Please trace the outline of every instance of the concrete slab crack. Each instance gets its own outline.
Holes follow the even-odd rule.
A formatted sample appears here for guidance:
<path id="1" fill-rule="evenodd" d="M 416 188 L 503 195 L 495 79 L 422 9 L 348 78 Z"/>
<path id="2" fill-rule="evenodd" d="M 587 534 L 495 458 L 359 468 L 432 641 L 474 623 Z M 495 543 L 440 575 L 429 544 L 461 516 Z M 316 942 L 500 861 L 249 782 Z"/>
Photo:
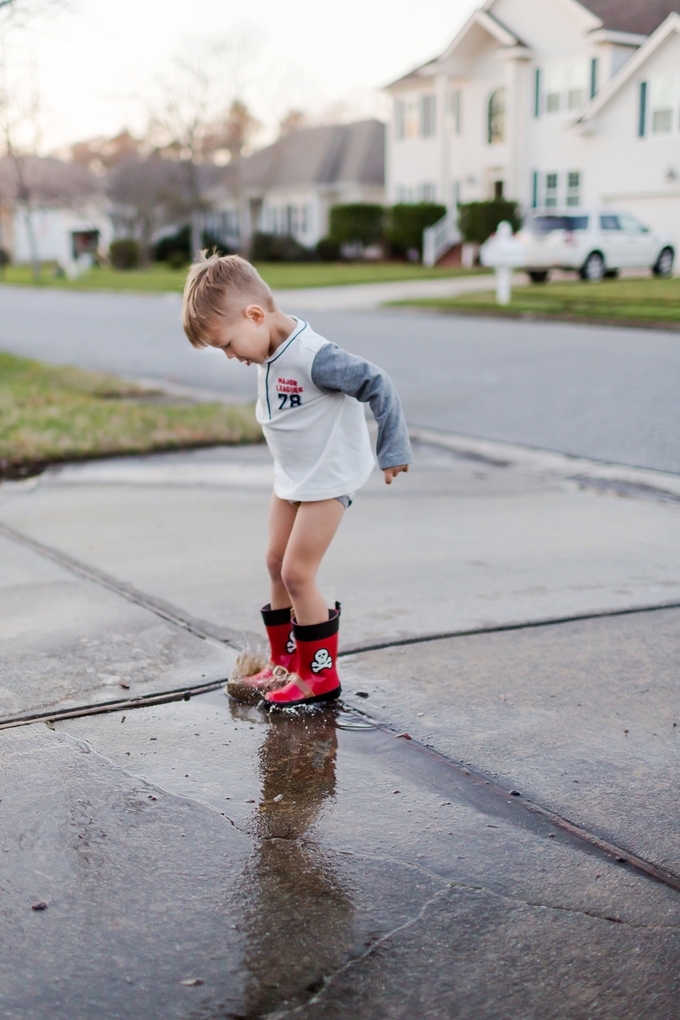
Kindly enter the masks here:
<path id="1" fill-rule="evenodd" d="M 418 914 L 392 929 L 377 940 L 361 954 L 349 960 L 334 972 L 324 979 L 324 984 L 320 991 L 307 1001 L 291 1009 L 269 1013 L 266 1020 L 285 1020 L 285 1018 L 293 1016 L 322 1000 L 336 980 L 345 973 L 370 956 L 379 948 L 400 933 L 412 927 L 422 921 L 430 907 L 449 892 L 449 884 L 444 888 L 439 890 L 423 904 Z"/>
<path id="2" fill-rule="evenodd" d="M 103 762 L 113 769 L 131 779 L 143 784 L 148 788 L 178 801 L 199 805 L 229 822 L 238 831 L 250 838 L 250 834 L 235 822 L 232 818 L 209 803 L 199 798 L 184 794 L 178 794 L 155 782 L 120 765 L 105 755 L 97 751 L 87 740 L 76 737 L 63 730 L 58 730 L 59 736 L 71 743 L 85 753 L 92 754 L 99 760 Z"/>
<path id="3" fill-rule="evenodd" d="M 621 924 L 630 928 L 646 930 L 680 930 L 680 924 L 653 924 L 639 924 L 616 917 L 577 907 L 568 907 L 553 903 L 545 903 L 503 893 L 482 884 L 468 883 L 457 880 L 447 879 L 415 862 L 398 858 L 385 854 L 365 854 L 353 851 L 342 850 L 332 847 L 325 847 L 335 852 L 372 861 L 383 861 L 390 864 L 415 869 L 434 880 L 445 884 L 448 889 L 458 888 L 475 892 L 481 892 L 513 904 L 534 908 L 560 911 L 579 914 L 610 923 Z"/>

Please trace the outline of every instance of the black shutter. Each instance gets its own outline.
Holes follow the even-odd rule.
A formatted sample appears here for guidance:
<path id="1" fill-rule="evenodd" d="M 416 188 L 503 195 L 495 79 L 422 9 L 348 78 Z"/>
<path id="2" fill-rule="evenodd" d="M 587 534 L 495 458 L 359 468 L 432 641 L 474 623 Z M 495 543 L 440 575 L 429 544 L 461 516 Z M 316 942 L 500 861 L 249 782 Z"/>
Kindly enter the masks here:
<path id="1" fill-rule="evenodd" d="M 638 133 L 639 138 L 645 137 L 646 131 L 646 119 L 647 97 L 647 82 L 641 82 L 639 92 L 639 110 Z"/>

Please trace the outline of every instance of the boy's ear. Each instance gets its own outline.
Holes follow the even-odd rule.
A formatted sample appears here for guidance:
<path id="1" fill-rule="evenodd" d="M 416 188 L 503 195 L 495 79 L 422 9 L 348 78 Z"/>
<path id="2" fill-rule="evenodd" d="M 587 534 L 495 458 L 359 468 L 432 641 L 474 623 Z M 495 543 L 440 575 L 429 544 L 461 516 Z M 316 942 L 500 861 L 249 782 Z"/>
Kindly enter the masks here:
<path id="1" fill-rule="evenodd" d="M 244 316 L 252 321 L 256 325 L 262 325 L 265 319 L 265 313 L 261 306 L 256 304 L 252 304 L 245 307 L 243 311 Z"/>

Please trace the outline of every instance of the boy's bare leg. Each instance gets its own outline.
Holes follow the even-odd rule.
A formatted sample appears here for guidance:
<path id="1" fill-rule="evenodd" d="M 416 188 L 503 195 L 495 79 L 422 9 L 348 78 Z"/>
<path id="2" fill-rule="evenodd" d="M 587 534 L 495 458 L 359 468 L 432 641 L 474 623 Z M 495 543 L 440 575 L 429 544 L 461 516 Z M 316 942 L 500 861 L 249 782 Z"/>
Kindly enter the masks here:
<path id="1" fill-rule="evenodd" d="M 344 506 L 336 499 L 302 503 L 297 511 L 284 554 L 281 576 L 284 587 L 292 599 L 297 623 L 304 626 L 314 625 L 328 620 L 328 610 L 326 602 L 316 584 L 316 575 L 321 562 L 336 532 L 344 513 Z"/>
<path id="2" fill-rule="evenodd" d="M 267 566 L 270 577 L 271 591 L 270 605 L 273 610 L 287 608 L 292 605 L 292 600 L 281 578 L 283 562 L 290 535 L 297 515 L 297 508 L 291 505 L 289 501 L 280 499 L 274 493 L 270 504 L 269 521 L 269 545 L 266 558 Z"/>

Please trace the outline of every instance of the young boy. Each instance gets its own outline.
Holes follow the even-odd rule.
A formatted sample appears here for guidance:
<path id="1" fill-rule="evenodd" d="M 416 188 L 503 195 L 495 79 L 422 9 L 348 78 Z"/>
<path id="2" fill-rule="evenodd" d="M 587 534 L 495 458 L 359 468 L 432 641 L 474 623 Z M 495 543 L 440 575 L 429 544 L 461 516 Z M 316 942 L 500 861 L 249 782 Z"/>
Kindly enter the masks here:
<path id="1" fill-rule="evenodd" d="M 367 481 L 375 465 L 362 403 L 369 403 L 378 425 L 377 454 L 387 485 L 411 463 L 411 448 L 399 398 L 388 376 L 376 366 L 347 352 L 315 333 L 305 321 L 283 313 L 275 304 L 270 290 L 251 264 L 237 255 L 213 256 L 203 258 L 191 267 L 183 296 L 183 327 L 193 347 L 212 346 L 244 364 L 258 366 L 257 417 L 274 460 L 275 476 L 270 512 L 267 565 L 271 581 L 271 601 L 261 611 L 270 642 L 270 663 L 254 676 L 229 681 L 228 692 L 239 700 L 254 702 L 263 698 L 268 707 L 286 708 L 336 699 L 341 691 L 336 665 L 340 609 L 329 610 L 316 583 L 317 570 L 356 491 Z"/>

